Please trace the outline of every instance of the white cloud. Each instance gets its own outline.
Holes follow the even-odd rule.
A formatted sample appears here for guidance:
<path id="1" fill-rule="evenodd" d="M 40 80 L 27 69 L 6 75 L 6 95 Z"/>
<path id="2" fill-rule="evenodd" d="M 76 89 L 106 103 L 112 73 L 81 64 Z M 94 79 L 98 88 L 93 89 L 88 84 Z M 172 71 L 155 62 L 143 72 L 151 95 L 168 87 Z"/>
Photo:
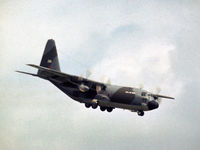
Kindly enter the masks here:
<path id="1" fill-rule="evenodd" d="M 4 149 L 53 149 L 57 148 L 62 149 L 87 149 L 91 147 L 95 149 L 121 149 L 125 147 L 127 149 L 137 148 L 146 149 L 152 146 L 155 149 L 185 148 L 189 141 L 191 146 L 195 149 L 198 143 L 195 139 L 199 139 L 198 128 L 196 125 L 196 119 L 191 114 L 198 112 L 196 106 L 196 111 L 190 109 L 195 107 L 184 98 L 182 91 L 187 81 L 181 80 L 177 74 L 181 71 L 189 76 L 192 72 L 185 72 L 185 68 L 173 69 L 181 64 L 183 66 L 187 65 L 184 60 L 179 59 L 180 52 L 180 48 L 177 43 L 182 38 L 186 46 L 188 44 L 187 40 L 193 41 L 194 37 L 190 35 L 190 39 L 184 39 L 188 34 L 198 30 L 199 25 L 198 18 L 200 9 L 196 6 L 197 2 L 191 3 L 180 2 L 175 1 L 171 2 L 165 1 L 160 2 L 150 1 L 85 1 L 64 1 L 21 1 L 17 2 L 7 1 L 2 5 L 0 38 L 1 48 L 0 52 L 1 64 L 1 98 L 0 103 L 2 108 L 0 111 L 1 123 L 0 125 L 3 130 L 0 135 L 0 146 Z M 86 109 L 80 104 L 73 101 L 57 89 L 46 82 L 41 80 L 21 75 L 17 75 L 13 71 L 19 68 L 29 71 L 33 69 L 21 67 L 27 63 L 32 63 L 39 64 L 45 43 L 48 38 L 55 38 L 57 45 L 59 55 L 63 69 L 75 68 L 77 70 L 83 70 L 82 66 L 72 66 L 65 60 L 69 59 L 65 54 L 76 58 L 83 63 L 86 62 L 91 66 L 93 74 L 91 78 L 98 80 L 102 74 L 111 78 L 114 84 L 133 86 L 137 86 L 143 82 L 144 88 L 150 90 L 160 86 L 163 94 L 174 96 L 177 98 L 183 97 L 183 101 L 179 99 L 174 102 L 170 101 L 163 101 L 163 105 L 157 110 L 146 113 L 144 117 L 139 117 L 134 113 L 120 110 L 116 110 L 112 113 L 102 113 L 98 110 Z M 185 111 L 183 108 L 191 111 L 188 115 L 182 115 Z M 192 63 L 194 54 L 189 52 Z M 193 96 L 193 91 L 188 91 L 183 90 Z M 167 140 L 169 145 L 163 148 Z M 191 42 L 194 47 L 198 45 Z M 172 59 L 176 58 L 176 64 Z M 190 32 L 181 32 L 185 30 Z M 190 106 L 184 106 L 185 103 Z M 193 78 L 191 80 L 195 82 Z"/>
<path id="2" fill-rule="evenodd" d="M 104 58 L 94 66 L 92 70 L 94 79 L 99 79 L 101 75 L 105 75 L 107 78 L 111 78 L 113 83 L 121 85 L 134 86 L 138 87 L 139 84 L 143 84 L 148 90 L 154 89 L 159 86 L 166 91 L 168 89 L 169 94 L 173 93 L 173 95 L 177 95 L 181 90 L 180 86 L 181 82 L 174 78 L 174 73 L 171 67 L 170 55 L 171 51 L 175 51 L 175 46 L 166 42 L 167 41 L 160 40 L 156 38 L 150 39 L 152 40 L 146 39 L 143 42 L 141 39 L 137 39 L 128 37 L 128 38 L 123 37 L 114 41 L 113 40 L 111 45 L 104 55 Z M 176 83 L 172 89 L 171 87 L 171 83 Z M 174 89 L 180 89 L 174 94 Z"/>

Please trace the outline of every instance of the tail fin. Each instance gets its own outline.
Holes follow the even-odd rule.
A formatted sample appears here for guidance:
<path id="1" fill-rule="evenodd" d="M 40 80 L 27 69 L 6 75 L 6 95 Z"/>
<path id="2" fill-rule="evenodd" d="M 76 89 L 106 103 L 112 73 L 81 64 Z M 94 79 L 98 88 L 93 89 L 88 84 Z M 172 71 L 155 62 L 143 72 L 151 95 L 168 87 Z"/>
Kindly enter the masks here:
<path id="1" fill-rule="evenodd" d="M 53 39 L 49 39 L 47 42 L 42 58 L 40 65 L 40 66 L 53 69 L 59 71 L 60 71 L 60 67 L 58 58 L 57 51 L 56 47 L 55 42 Z M 40 69 L 37 74 L 40 75 L 42 74 L 42 72 Z"/>

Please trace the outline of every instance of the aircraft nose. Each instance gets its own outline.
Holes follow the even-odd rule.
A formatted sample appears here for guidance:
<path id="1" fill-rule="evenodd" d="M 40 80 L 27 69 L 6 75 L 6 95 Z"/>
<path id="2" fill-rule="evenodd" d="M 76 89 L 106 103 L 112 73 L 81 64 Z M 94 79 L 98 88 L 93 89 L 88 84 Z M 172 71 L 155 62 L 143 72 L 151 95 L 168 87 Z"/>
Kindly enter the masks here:
<path id="1" fill-rule="evenodd" d="M 148 106 L 149 110 L 151 110 L 155 109 L 159 107 L 159 104 L 155 101 L 150 101 L 149 103 L 148 101 Z"/>

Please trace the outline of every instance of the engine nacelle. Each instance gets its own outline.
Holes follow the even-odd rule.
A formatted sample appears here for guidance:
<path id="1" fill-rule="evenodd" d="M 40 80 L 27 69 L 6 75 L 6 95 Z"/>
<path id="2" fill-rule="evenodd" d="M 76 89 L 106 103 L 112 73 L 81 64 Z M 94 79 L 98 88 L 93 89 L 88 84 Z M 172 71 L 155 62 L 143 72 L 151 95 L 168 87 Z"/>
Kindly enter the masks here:
<path id="1" fill-rule="evenodd" d="M 79 90 L 82 92 L 87 92 L 89 89 L 89 87 L 83 84 L 79 85 Z"/>

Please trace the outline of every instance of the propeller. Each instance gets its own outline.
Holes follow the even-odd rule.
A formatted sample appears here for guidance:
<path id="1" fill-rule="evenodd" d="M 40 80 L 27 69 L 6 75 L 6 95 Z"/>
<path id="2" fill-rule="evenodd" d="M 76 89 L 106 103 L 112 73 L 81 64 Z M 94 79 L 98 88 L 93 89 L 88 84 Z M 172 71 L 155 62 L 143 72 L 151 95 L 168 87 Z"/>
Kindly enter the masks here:
<path id="1" fill-rule="evenodd" d="M 86 78 L 90 78 L 88 77 L 93 73 L 89 70 L 87 70 L 86 73 Z"/>
<path id="2" fill-rule="evenodd" d="M 78 85 L 79 90 L 82 92 L 87 92 L 89 89 L 90 88 L 86 85 L 83 84 L 85 83 L 80 83 L 82 84 Z M 91 71 L 89 70 L 87 70 L 86 73 L 86 78 L 87 78 L 91 75 Z M 79 81 L 83 81 L 83 78 L 82 73 L 78 78 Z"/>
<path id="3" fill-rule="evenodd" d="M 79 85 L 79 90 L 82 92 L 87 92 L 89 89 L 89 87 L 83 84 Z"/>
<path id="4" fill-rule="evenodd" d="M 139 84 L 139 88 L 142 89 L 144 88 L 144 85 L 143 84 Z"/>
<path id="5" fill-rule="evenodd" d="M 79 77 L 78 75 L 78 80 L 81 81 L 83 80 L 83 77 L 81 73 Z"/>
<path id="6" fill-rule="evenodd" d="M 109 85 L 111 85 L 111 79 L 106 77 L 107 76 L 103 75 L 100 77 L 100 81 L 104 83 L 105 83 L 105 78 L 107 78 L 106 84 L 107 83 Z"/>
<path id="7" fill-rule="evenodd" d="M 85 77 L 86 79 L 89 78 L 92 73 L 89 69 L 87 71 L 86 69 Z M 83 77 L 83 75 L 81 73 L 79 77 L 81 80 Z"/>
<path id="8" fill-rule="evenodd" d="M 102 89 L 103 88 L 99 85 L 96 85 L 96 91 L 98 95 Z"/>
<path id="9" fill-rule="evenodd" d="M 100 81 L 103 82 L 104 82 L 105 78 L 105 76 L 103 74 L 100 78 Z"/>
<path id="10" fill-rule="evenodd" d="M 156 90 L 156 94 L 159 94 L 161 92 L 161 88 L 159 87 L 157 87 Z M 157 99 L 158 104 L 161 104 L 162 100 L 159 96 Z"/>
<path id="11" fill-rule="evenodd" d="M 175 98 L 163 95 L 158 94 L 161 92 L 161 88 L 157 87 L 156 90 L 156 94 L 153 94 L 153 97 L 158 100 L 156 101 L 160 104 L 162 101 L 162 99 L 160 98 L 171 99 L 175 99 Z"/>
<path id="12" fill-rule="evenodd" d="M 112 79 L 108 78 L 107 83 L 109 85 L 111 85 L 111 80 Z"/>
<path id="13" fill-rule="evenodd" d="M 159 87 L 157 87 L 156 90 L 156 94 L 159 94 L 161 92 L 161 88 Z"/>

